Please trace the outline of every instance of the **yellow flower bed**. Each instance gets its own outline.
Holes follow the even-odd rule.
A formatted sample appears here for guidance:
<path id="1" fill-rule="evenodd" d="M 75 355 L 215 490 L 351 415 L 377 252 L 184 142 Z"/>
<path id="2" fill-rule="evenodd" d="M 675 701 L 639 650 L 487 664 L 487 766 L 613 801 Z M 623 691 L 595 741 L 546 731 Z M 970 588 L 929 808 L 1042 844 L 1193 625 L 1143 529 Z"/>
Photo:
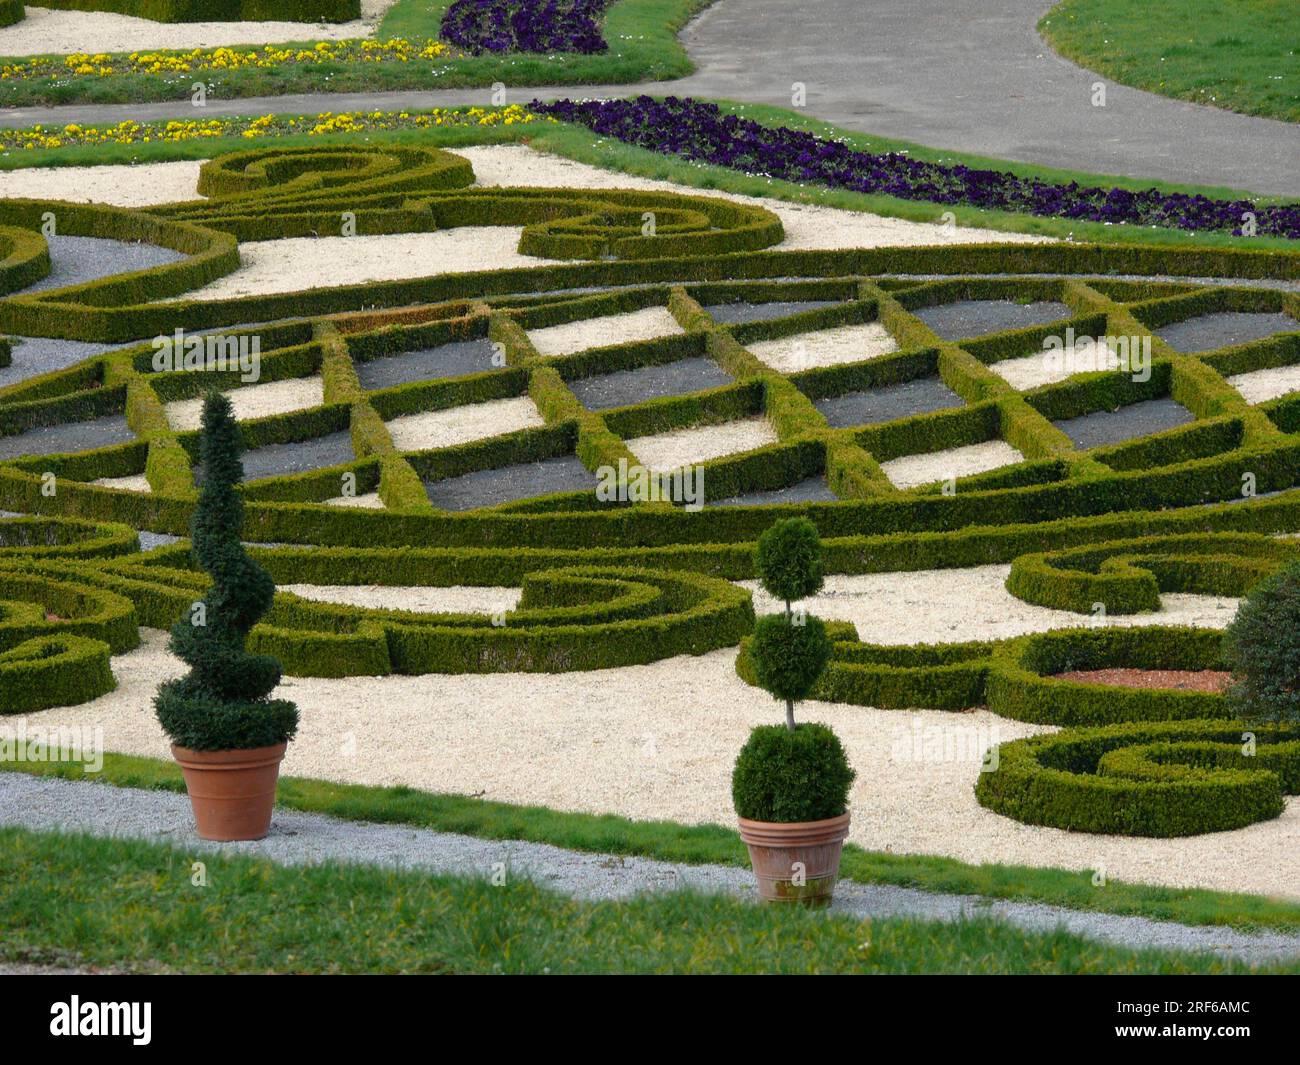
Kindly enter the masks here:
<path id="1" fill-rule="evenodd" d="M 516 104 L 498 108 L 436 109 L 429 111 L 321 113 L 315 116 L 282 116 L 269 114 L 256 118 L 221 118 L 178 120 L 146 124 L 128 120 L 114 125 L 101 127 L 72 124 L 61 127 L 35 126 L 25 130 L 0 129 L 0 148 L 7 150 L 52 149 L 85 145 L 131 145 L 155 142 L 181 142 L 235 136 L 252 139 L 290 134 L 325 135 L 336 133 L 460 126 L 485 127 L 555 121 L 535 114 Z"/>
<path id="2" fill-rule="evenodd" d="M 246 49 L 229 47 L 197 48 L 187 51 L 151 51 L 126 54 L 101 54 L 76 53 L 61 57 L 33 57 L 17 63 L 0 65 L 0 80 L 55 78 L 68 75 L 104 77 L 127 74 L 187 74 L 256 68 L 267 69 L 293 65 L 359 62 L 386 63 L 459 57 L 462 53 L 437 40 L 413 41 L 403 38 L 393 38 L 383 41 L 367 39 L 321 42 L 308 49 L 270 45 Z"/>

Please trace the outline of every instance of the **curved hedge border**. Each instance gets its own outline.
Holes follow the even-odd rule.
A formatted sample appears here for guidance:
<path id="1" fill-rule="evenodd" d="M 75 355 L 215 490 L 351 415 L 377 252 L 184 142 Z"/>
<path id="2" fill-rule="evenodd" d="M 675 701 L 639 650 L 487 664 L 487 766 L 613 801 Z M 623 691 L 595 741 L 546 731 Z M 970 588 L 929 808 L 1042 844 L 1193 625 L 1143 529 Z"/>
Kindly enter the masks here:
<path id="1" fill-rule="evenodd" d="M 1243 755 L 1248 726 L 1211 721 L 1180 721 L 1121 725 L 1034 737 L 1000 745 L 996 771 L 981 774 L 975 790 L 983 806 L 1022 822 L 1084 832 L 1171 837 L 1235 829 L 1279 815 L 1284 807 L 1283 795 L 1300 793 L 1300 730 L 1256 731 L 1257 754 Z"/>
<path id="2" fill-rule="evenodd" d="M 1022 555 L 1013 564 L 1006 586 L 1013 595 L 1034 605 L 1089 614 L 1100 604 L 1110 614 L 1128 614 L 1159 610 L 1161 592 L 1240 597 L 1267 575 L 1300 556 L 1300 543 L 1259 535 L 1201 534 L 1110 542 L 1065 550 Z"/>
<path id="3" fill-rule="evenodd" d="M 110 667 L 110 649 L 108 644 L 100 640 L 70 635 L 53 635 L 28 640 L 0 653 L 0 715 L 24 713 L 87 702 L 115 689 L 116 682 Z"/>
<path id="4" fill-rule="evenodd" d="M 281 591 L 266 618 L 251 634 L 250 647 L 280 659 L 288 675 L 329 677 L 424 673 L 560 672 L 642 664 L 681 654 L 699 654 L 736 644 L 753 626 L 750 593 L 727 581 L 694 573 L 611 566 L 539 567 L 522 557 L 512 568 L 497 561 L 477 572 L 458 566 L 456 558 L 409 552 L 334 552 L 279 548 L 252 550 L 278 583 L 378 584 L 435 586 L 458 583 L 522 584 L 520 607 L 495 618 L 469 614 L 429 614 L 363 608 L 307 599 Z M 207 580 L 190 566 L 187 546 L 179 545 L 144 557 L 118 559 L 85 575 L 134 602 L 143 625 L 169 627 L 205 589 Z"/>

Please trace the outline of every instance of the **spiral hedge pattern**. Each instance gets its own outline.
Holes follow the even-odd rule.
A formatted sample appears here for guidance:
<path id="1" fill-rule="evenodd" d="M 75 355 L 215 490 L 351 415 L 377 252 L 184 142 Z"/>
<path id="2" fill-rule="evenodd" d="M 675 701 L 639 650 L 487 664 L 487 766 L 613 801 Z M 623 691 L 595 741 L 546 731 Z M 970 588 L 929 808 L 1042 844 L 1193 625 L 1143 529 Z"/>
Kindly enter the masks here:
<path id="1" fill-rule="evenodd" d="M 291 675 L 580 670 L 652 661 L 742 644 L 754 618 L 748 595 L 729 582 L 753 577 L 753 543 L 776 518 L 802 513 L 817 523 L 828 573 L 1012 564 L 1011 591 L 1031 602 L 1092 614 L 1148 610 L 1170 590 L 1234 595 L 1294 556 L 1300 527 L 1300 395 L 1251 405 L 1227 378 L 1300 363 L 1300 331 L 1286 329 L 1244 344 L 1193 353 L 1177 350 L 1156 334 L 1163 326 L 1219 313 L 1300 316 L 1300 296 L 1279 284 L 1300 277 L 1300 255 L 1061 243 L 849 250 L 774 251 L 782 228 L 772 212 L 707 196 L 642 191 L 472 188 L 472 167 L 451 152 L 395 146 L 358 150 L 255 150 L 214 159 L 201 172 L 207 198 L 142 210 L 0 200 L 0 326 L 20 370 L 25 338 L 67 338 L 106 348 L 72 366 L 0 387 L 0 440 L 123 418 L 131 439 L 95 449 L 0 459 L 0 508 L 28 516 L 0 521 L 0 654 L 31 640 L 98 640 L 116 652 L 138 641 L 138 626 L 165 627 L 205 591 L 186 543 L 136 551 L 135 530 L 184 538 L 192 518 L 198 439 L 170 425 L 164 405 L 241 385 L 238 373 L 154 368 L 154 336 L 213 329 L 224 342 L 256 336 L 261 345 L 261 382 L 321 376 L 325 403 L 241 426 L 250 449 L 345 438 L 353 459 L 303 473 L 273 475 L 244 484 L 245 535 L 277 583 L 521 588 L 518 608 L 498 617 L 357 609 L 280 593 L 249 648 L 279 657 Z M 1288 737 L 1244 767 L 1219 747 L 1242 732 L 1217 696 L 1125 691 L 1053 679 L 1082 662 L 1177 669 L 1218 661 L 1217 636 L 1160 628 L 1074 629 L 997 644 L 879 649 L 835 628 L 836 650 L 819 698 L 878 707 L 957 709 L 986 704 L 1004 716 L 1065 727 L 1058 737 L 1005 744 L 999 769 L 980 778 L 982 802 L 1018 819 L 1087 831 L 1202 832 L 1222 825 L 1193 794 L 1226 787 L 1238 824 L 1271 814 L 1294 781 Z M 347 221 L 362 235 L 427 231 L 491 223 L 521 227 L 520 251 L 558 261 L 542 265 L 204 301 L 188 297 L 239 266 L 239 243 L 338 232 Z M 588 488 L 538 495 L 463 511 L 439 509 L 428 490 L 449 479 L 550 460 L 576 460 L 587 471 L 629 469 L 634 437 L 761 416 L 776 442 L 704 463 L 703 509 L 663 501 L 609 501 Z M 1068 327 L 1080 334 L 1133 336 L 1151 344 L 1146 377 L 1096 371 L 1026 390 L 996 372 Z M 148 241 L 184 253 L 179 262 L 59 288 L 30 287 L 47 276 L 43 218 L 53 212 L 60 234 Z M 404 415 L 529 396 L 543 425 L 430 451 L 401 451 L 387 422 Z M 579 399 L 580 381 L 686 359 L 711 359 L 731 382 L 688 394 L 589 408 Z M 881 325 L 898 349 L 872 358 L 778 373 L 752 346 L 845 326 Z M 818 403 L 854 392 L 937 377 L 961 405 L 875 424 L 836 427 Z M 1191 421 L 1127 443 L 1086 449 L 1074 445 L 1060 421 L 1157 398 L 1173 398 Z M 673 335 L 545 356 L 533 331 L 651 308 L 663 308 L 681 329 Z M 948 340 L 925 323 L 928 309 L 959 301 L 1060 302 L 1061 321 Z M 893 459 L 1002 440 L 1024 461 L 953 481 L 900 489 L 889 479 Z M 453 344 L 485 344 L 500 358 L 479 372 L 364 388 L 367 363 Z M 832 499 L 808 503 L 725 504 L 822 477 Z M 349 478 L 357 493 L 376 493 L 375 510 L 331 505 Z M 1135 796 L 1130 817 L 1103 813 L 1118 787 Z M 30 612 L 57 585 L 69 611 Z M 145 478 L 149 492 L 95 482 Z M 731 318 L 728 305 L 775 313 Z"/>

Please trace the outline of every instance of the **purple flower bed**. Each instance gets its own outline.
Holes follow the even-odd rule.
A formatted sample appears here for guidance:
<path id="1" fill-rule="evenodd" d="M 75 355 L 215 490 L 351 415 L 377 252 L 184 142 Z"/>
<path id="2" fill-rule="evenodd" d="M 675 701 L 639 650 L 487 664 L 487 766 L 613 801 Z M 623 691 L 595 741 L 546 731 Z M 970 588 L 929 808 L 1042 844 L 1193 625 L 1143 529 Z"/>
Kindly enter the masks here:
<path id="1" fill-rule="evenodd" d="M 1001 172 L 922 162 L 898 153 L 878 154 L 854 150 L 845 144 L 784 127 L 769 127 L 721 112 L 717 105 L 670 97 L 661 103 L 644 95 L 634 100 L 533 102 L 531 110 L 586 127 L 599 134 L 654 151 L 770 177 L 943 204 L 956 204 L 1059 218 L 1240 234 L 1246 212 L 1254 214 L 1257 235 L 1300 239 L 1300 203 L 1260 207 L 1247 200 L 1223 200 L 1185 194 L 1049 183 Z"/>
<path id="2" fill-rule="evenodd" d="M 440 31 L 442 38 L 473 54 L 517 52 L 558 52 L 592 54 L 606 51 L 608 46 L 602 36 L 599 21 L 609 0 L 455 0 L 444 13 Z"/>

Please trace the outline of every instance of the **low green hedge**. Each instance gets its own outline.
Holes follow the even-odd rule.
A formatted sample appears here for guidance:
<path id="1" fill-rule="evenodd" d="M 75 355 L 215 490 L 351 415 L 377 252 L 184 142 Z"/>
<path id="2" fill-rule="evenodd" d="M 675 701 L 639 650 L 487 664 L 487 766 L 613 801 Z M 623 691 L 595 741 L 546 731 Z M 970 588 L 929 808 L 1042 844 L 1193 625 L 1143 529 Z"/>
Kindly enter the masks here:
<path id="1" fill-rule="evenodd" d="M 90 701 L 115 689 L 116 682 L 110 667 L 110 646 L 102 641 L 71 635 L 52 635 L 27 640 L 0 653 L 0 715 L 34 712 L 54 707 L 71 706 Z"/>
<path id="2" fill-rule="evenodd" d="M 42 603 L 47 614 L 35 619 L 18 616 L 0 621 L 0 650 L 8 650 L 35 639 L 60 639 L 76 636 L 108 644 L 114 654 L 123 653 L 139 645 L 139 635 L 135 608 L 130 600 L 105 588 L 96 587 L 82 579 L 76 564 L 7 561 L 0 565 L 0 600 Z"/>
<path id="3" fill-rule="evenodd" d="M 1028 738 L 1000 745 L 995 770 L 981 773 L 974 789 L 981 805 L 1022 822 L 1073 831 L 1141 836 L 1173 837 L 1240 828 L 1282 813 L 1285 794 L 1296 794 L 1300 780 L 1300 730 L 1253 731 L 1248 725 L 1214 721 L 1168 721 L 1119 725 Z M 1257 754 L 1244 756 L 1246 736 L 1255 736 Z"/>
<path id="4" fill-rule="evenodd" d="M 1147 536 L 1140 539 L 1106 542 L 1062 550 L 1021 555 L 1013 563 L 1006 587 L 1013 595 L 1035 605 L 1087 614 L 1099 604 L 1110 614 L 1128 614 L 1159 610 L 1161 593 L 1192 593 L 1240 598 L 1258 581 L 1300 555 L 1300 544 L 1263 535 L 1219 533 L 1172 536 Z"/>

